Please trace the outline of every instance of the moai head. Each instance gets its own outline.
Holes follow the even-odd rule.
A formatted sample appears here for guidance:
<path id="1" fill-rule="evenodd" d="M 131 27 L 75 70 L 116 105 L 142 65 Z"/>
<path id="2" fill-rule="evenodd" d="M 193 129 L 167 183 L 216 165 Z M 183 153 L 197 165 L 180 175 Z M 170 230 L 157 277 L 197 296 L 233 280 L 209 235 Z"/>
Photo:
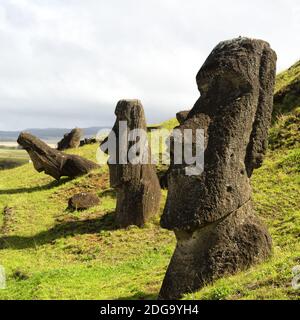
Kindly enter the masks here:
<path id="1" fill-rule="evenodd" d="M 127 123 L 128 130 L 132 130 L 138 128 L 146 130 L 146 123 L 143 106 L 142 105 L 140 100 L 134 99 L 128 99 L 126 100 L 120 100 L 117 104 L 115 111 L 115 114 L 117 118 L 116 121 L 115 125 L 117 125 L 117 121 L 126 121 Z"/>
<path id="2" fill-rule="evenodd" d="M 141 165 L 132 164 L 129 151 L 134 145 L 137 147 L 136 154 L 142 156 L 144 153 L 146 157 L 149 151 L 147 141 L 138 141 L 142 138 L 134 133 L 142 134 L 147 132 L 146 127 L 146 122 L 143 107 L 139 100 L 120 100 L 117 104 L 115 111 L 116 119 L 115 123 L 107 139 L 104 140 L 101 145 L 103 150 L 109 154 L 110 182 L 112 187 L 121 187 L 124 183 L 133 182 L 140 178 Z M 108 146 L 108 151 L 103 148 Z M 139 132 L 133 131 L 141 129 Z M 145 135 L 143 138 L 146 139 Z"/>
<path id="3" fill-rule="evenodd" d="M 83 134 L 83 130 L 79 128 L 74 128 L 68 133 L 64 134 L 64 137 L 59 141 L 57 145 L 57 149 L 62 151 L 63 150 L 71 148 L 75 148 L 79 147 L 80 143 L 80 140 Z"/>
<path id="4" fill-rule="evenodd" d="M 45 143 L 29 133 L 23 132 L 21 132 L 18 138 L 18 142 L 28 153 L 33 163 L 35 169 L 39 172 L 41 172 L 46 171 L 45 158 L 47 158 L 49 153 L 52 155 L 51 150 L 51 148 Z"/>
<path id="5" fill-rule="evenodd" d="M 155 167 L 150 163 L 150 147 L 148 146 L 146 122 L 142 105 L 139 100 L 122 100 L 118 102 L 115 113 L 116 115 L 116 121 L 107 139 L 105 139 L 101 145 L 101 149 L 105 152 L 106 148 L 109 156 L 110 186 L 116 189 L 117 198 L 116 213 L 116 221 L 119 226 L 124 227 L 131 225 L 141 226 L 153 215 L 158 211 L 160 198 L 160 185 L 155 171 Z"/>
<path id="6" fill-rule="evenodd" d="M 204 129 L 205 133 L 204 171 L 201 175 L 187 176 L 184 170 L 187 166 L 184 162 L 180 165 L 172 163 L 169 172 L 169 194 L 161 223 L 163 227 L 174 230 L 192 231 L 198 228 L 217 221 L 231 214 L 250 200 L 251 190 L 249 179 L 253 170 L 261 165 L 266 148 L 267 134 L 271 118 L 273 102 L 273 90 L 275 79 L 276 55 L 267 42 L 245 38 L 241 38 L 222 42 L 213 50 L 198 73 L 196 79 L 201 96 L 178 129 L 184 133 L 184 129 Z"/>

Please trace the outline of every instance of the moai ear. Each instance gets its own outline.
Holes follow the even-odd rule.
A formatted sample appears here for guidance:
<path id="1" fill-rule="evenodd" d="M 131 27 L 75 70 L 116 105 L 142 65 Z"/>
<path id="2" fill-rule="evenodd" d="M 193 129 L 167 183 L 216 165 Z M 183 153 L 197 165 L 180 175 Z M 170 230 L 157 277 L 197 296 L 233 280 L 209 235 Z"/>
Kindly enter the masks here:
<path id="1" fill-rule="evenodd" d="M 276 52 L 266 48 L 263 53 L 261 60 L 259 76 L 259 81 L 260 87 L 257 108 L 252 130 L 246 153 L 245 164 L 248 176 L 251 177 L 254 169 L 259 168 L 262 164 L 263 158 L 267 149 L 268 130 L 271 120 L 273 108 L 273 89 L 275 80 L 276 68 Z"/>

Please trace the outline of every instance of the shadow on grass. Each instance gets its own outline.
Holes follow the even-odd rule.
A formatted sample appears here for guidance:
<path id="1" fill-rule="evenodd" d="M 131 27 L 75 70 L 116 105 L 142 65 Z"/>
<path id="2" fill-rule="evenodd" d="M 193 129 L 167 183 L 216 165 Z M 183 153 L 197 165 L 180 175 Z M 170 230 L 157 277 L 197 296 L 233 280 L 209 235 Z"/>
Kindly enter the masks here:
<path id="1" fill-rule="evenodd" d="M 59 181 L 55 180 L 49 183 L 42 186 L 36 186 L 27 188 L 23 188 L 9 189 L 0 190 L 0 195 L 9 195 L 25 193 L 32 193 L 38 191 L 48 190 L 53 188 L 64 184 L 72 180 L 72 178 L 64 177 L 66 178 L 61 178 Z"/>
<path id="2" fill-rule="evenodd" d="M 77 221 L 73 221 L 63 222 L 56 225 L 50 229 L 42 232 L 31 237 L 13 236 L 4 236 L 0 237 L 0 249 L 10 248 L 15 249 L 35 248 L 40 245 L 51 243 L 57 239 L 64 238 L 69 236 L 73 236 L 81 234 L 89 234 L 98 233 L 102 230 L 116 230 L 117 228 L 114 218 L 114 212 L 110 212 L 100 217 L 92 219 L 88 219 Z"/>

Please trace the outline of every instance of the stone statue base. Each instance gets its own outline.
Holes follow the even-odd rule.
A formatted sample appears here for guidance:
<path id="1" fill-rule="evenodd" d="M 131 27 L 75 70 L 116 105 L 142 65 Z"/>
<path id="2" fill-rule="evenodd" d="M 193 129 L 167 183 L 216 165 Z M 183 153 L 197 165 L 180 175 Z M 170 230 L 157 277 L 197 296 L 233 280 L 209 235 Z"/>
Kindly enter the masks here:
<path id="1" fill-rule="evenodd" d="M 249 201 L 235 212 L 220 220 L 205 226 L 191 233 L 184 231 L 175 231 L 177 241 L 177 245 L 169 266 L 158 298 L 168 300 L 181 298 L 184 293 L 190 293 L 195 291 L 223 276 L 236 273 L 264 260 L 269 256 L 271 252 L 272 240 L 267 230 L 253 214 L 251 201 Z"/>

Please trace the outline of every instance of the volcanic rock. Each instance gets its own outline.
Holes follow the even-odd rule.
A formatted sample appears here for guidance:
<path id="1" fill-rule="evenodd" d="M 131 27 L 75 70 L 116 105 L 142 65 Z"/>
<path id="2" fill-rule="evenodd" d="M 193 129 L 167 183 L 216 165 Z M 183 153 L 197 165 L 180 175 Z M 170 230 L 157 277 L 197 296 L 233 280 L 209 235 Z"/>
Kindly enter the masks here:
<path id="1" fill-rule="evenodd" d="M 169 266 L 159 295 L 160 299 L 176 299 L 189 292 L 193 292 L 226 274 L 233 274 L 267 258 L 271 251 L 271 239 L 269 233 L 254 214 L 252 207 L 250 178 L 254 169 L 260 167 L 267 147 L 267 137 L 272 114 L 274 85 L 276 70 L 276 55 L 267 42 L 246 38 L 240 38 L 222 42 L 213 50 L 198 73 L 196 79 L 201 95 L 186 118 L 177 129 L 184 133 L 184 129 L 192 129 L 194 133 L 192 143 L 196 147 L 196 129 L 204 129 L 205 138 L 204 149 L 204 171 L 198 175 L 186 175 L 187 169 L 192 167 L 183 160 L 181 164 L 171 163 L 168 173 L 168 196 L 160 226 L 174 231 L 177 239 L 177 245 Z M 176 141 L 170 145 L 173 149 Z"/>
<path id="2" fill-rule="evenodd" d="M 119 226 L 124 227 L 132 225 L 142 226 L 154 215 L 158 212 L 161 192 L 159 182 L 154 165 L 150 163 L 151 151 L 148 145 L 146 121 L 142 104 L 139 100 L 120 100 L 115 109 L 116 121 L 109 136 L 101 144 L 101 149 L 109 154 L 110 186 L 115 189 L 117 194 L 116 221 Z M 135 144 L 138 148 L 136 153 L 141 161 L 134 163 L 130 162 L 129 152 Z M 114 135 L 116 138 L 116 146 L 117 152 L 107 149 L 107 144 Z M 138 144 L 140 137 L 134 137 L 134 130 L 139 129 L 144 133 L 144 141 Z M 125 126 L 125 131 L 120 129 L 121 121 Z M 123 158 L 120 157 L 120 150 L 122 150 Z M 144 161 L 147 157 L 148 161 Z"/>

